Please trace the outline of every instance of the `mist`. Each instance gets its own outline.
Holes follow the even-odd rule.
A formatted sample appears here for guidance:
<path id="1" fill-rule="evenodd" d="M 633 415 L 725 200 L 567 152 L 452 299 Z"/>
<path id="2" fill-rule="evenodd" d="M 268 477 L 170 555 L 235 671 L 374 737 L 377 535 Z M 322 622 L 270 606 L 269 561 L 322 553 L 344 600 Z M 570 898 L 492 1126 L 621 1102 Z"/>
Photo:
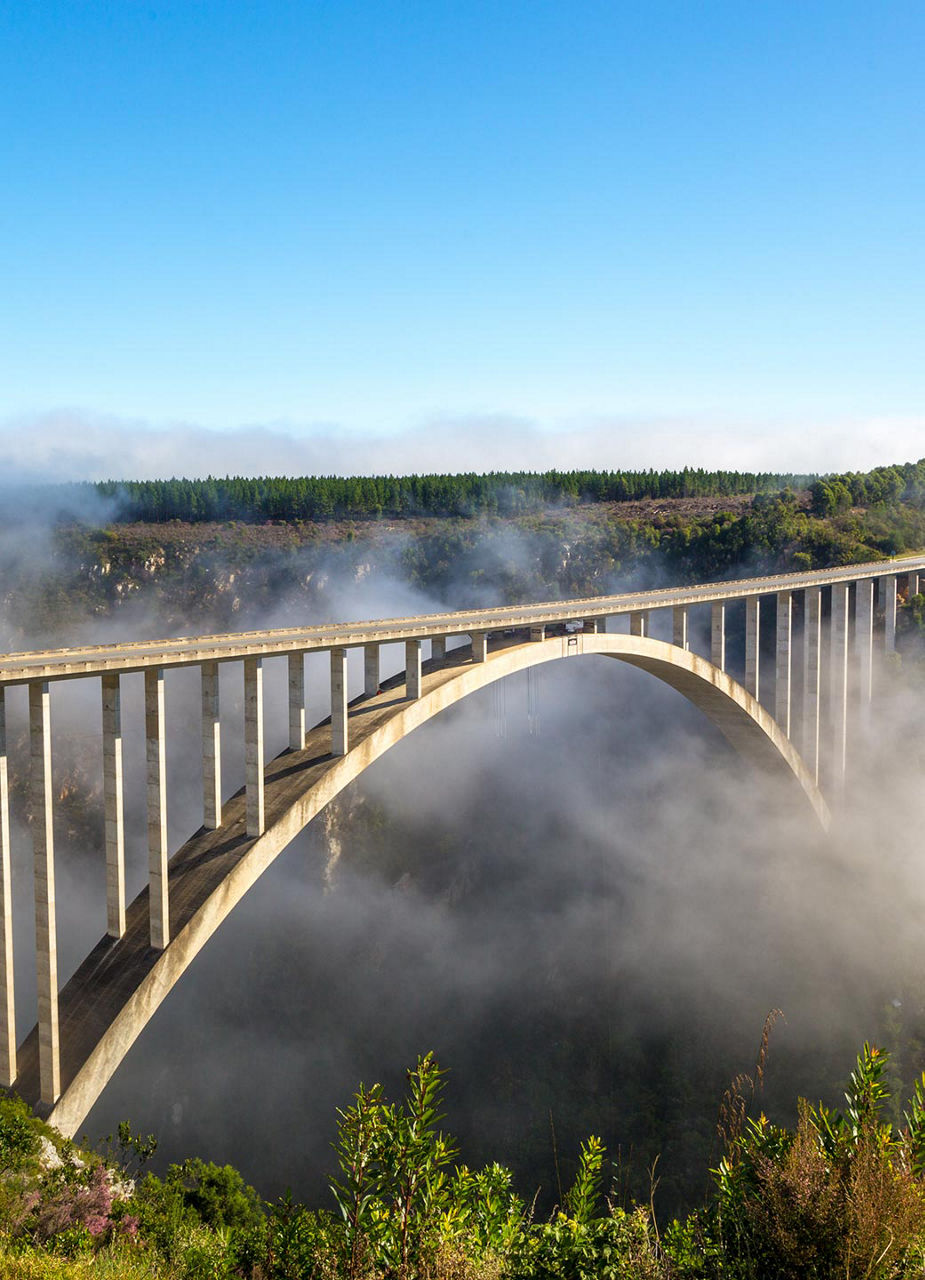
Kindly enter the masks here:
<path id="1" fill-rule="evenodd" d="M 149 421 L 143 418 L 99 413 L 88 408 L 66 407 L 6 416 L 0 420 L 0 473 L 6 483 L 42 483 L 90 480 L 185 477 L 202 478 L 211 475 L 357 475 L 522 470 L 526 459 L 534 470 L 677 468 L 698 465 L 707 457 L 725 469 L 811 473 L 865 470 L 884 463 L 883 442 L 889 438 L 895 459 L 919 457 L 924 422 L 920 416 L 819 417 L 811 414 L 783 416 L 609 412 L 605 409 L 565 417 L 551 413 L 543 416 L 445 406 L 394 422 L 281 422 L 206 424 L 195 421 Z"/>
<path id="2" fill-rule="evenodd" d="M 83 1127 L 93 1141 L 123 1120 L 160 1138 L 157 1168 L 191 1153 L 234 1165 L 268 1197 L 290 1189 L 308 1203 L 325 1204 L 336 1116 L 361 1080 L 401 1092 L 404 1069 L 431 1048 L 449 1073 L 445 1122 L 470 1166 L 496 1159 L 513 1166 L 523 1193 L 550 1207 L 571 1175 L 580 1138 L 599 1133 L 636 1191 L 646 1190 L 650 1161 L 660 1152 L 661 1202 L 668 1213 L 704 1193 L 720 1095 L 732 1076 L 750 1067 L 767 1012 L 780 1007 L 762 1105 L 779 1119 L 792 1119 L 797 1094 L 835 1099 L 863 1038 L 888 1040 L 905 1079 L 921 1068 L 914 1042 L 924 1022 L 920 925 L 925 890 L 917 863 L 915 805 L 925 755 L 922 685 L 913 672 L 882 669 L 872 731 L 854 736 L 851 783 L 830 838 L 822 837 L 800 795 L 751 772 L 681 695 L 619 662 L 595 656 L 515 677 L 471 698 L 411 735 L 372 767 L 279 858 L 204 950 L 138 1040 Z M 97 681 L 53 685 L 53 756 L 57 791 L 72 789 L 56 812 L 61 983 L 105 930 Z M 402 579 L 398 555 L 368 571 L 333 556 L 319 584 L 242 600 L 235 628 L 397 615 L 471 603 L 466 582 L 432 599 Z M 201 824 L 197 672 L 167 674 L 169 832 L 171 850 Z M 142 888 L 146 869 L 141 677 L 123 678 L 127 856 L 130 895 Z M 29 838 L 18 809 L 15 833 L 17 999 L 22 1032 L 35 1020 Z M 228 663 L 221 674 L 226 795 L 243 782 L 241 669 Z M 157 633 L 165 618 L 161 606 L 136 597 L 127 608 L 86 624 L 97 641 Z M 285 746 L 285 661 L 266 662 L 267 757 Z M 307 661 L 308 715 L 312 724 L 328 713 L 324 656 Z M 25 690 L 8 693 L 12 770 L 24 763 Z M 182 630 L 206 630 L 213 617 L 191 608 Z M 402 661 L 394 650 L 383 655 L 386 674 Z M 36 537 L 36 572 L 49 544 Z"/>

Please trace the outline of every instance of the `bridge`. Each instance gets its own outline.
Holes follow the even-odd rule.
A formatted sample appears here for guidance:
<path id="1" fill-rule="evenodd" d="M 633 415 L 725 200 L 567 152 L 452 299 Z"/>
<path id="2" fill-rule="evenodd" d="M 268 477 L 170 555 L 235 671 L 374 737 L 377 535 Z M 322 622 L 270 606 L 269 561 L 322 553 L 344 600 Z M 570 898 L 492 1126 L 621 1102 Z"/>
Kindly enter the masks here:
<path id="1" fill-rule="evenodd" d="M 739 753 L 765 771 L 782 776 L 812 819 L 828 830 L 831 811 L 821 788 L 834 803 L 846 781 L 849 729 L 870 717 L 880 656 L 895 650 L 898 599 L 917 594 L 925 555 L 826 570 L 567 601 L 375 621 L 0 655 L 0 1083 L 13 1088 L 67 1135 L 76 1130 L 159 1005 L 230 911 L 289 843 L 339 792 L 406 735 L 462 698 L 515 672 L 556 660 L 600 654 L 638 667 L 673 687 L 705 713 Z M 106 934 L 59 990 L 51 749 L 51 685 L 74 678 L 100 682 L 101 764 L 105 816 Z M 16 1037 L 6 689 L 27 686 L 29 715 L 29 824 L 32 839 L 38 1022 L 20 1046 Z M 167 735 L 165 673 L 180 667 L 200 668 L 203 825 L 171 855 L 167 845 Z M 144 673 L 148 884 L 129 905 L 126 898 L 121 677 Z M 243 664 L 244 786 L 224 799 L 218 666 L 223 663 Z M 264 763 L 264 664 L 277 659 L 288 664 L 288 749 Z M 310 729 L 306 714 L 305 655 L 330 655 L 330 714 Z M 379 673 L 383 645 L 404 645 L 404 669 L 387 679 Z M 349 651 L 363 651 L 363 689 L 348 689 Z M 744 652 L 727 652 L 727 641 L 743 632 L 729 624 L 734 609 L 744 613 Z M 773 617 L 773 653 L 761 646 L 761 611 Z"/>

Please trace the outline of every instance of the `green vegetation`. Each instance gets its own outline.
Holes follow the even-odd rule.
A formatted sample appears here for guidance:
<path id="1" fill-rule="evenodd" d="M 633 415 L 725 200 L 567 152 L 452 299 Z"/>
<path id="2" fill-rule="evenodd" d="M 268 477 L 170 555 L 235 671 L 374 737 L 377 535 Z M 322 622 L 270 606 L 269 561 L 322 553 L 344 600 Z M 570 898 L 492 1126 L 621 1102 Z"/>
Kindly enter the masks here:
<path id="1" fill-rule="evenodd" d="M 901 498 L 822 514 L 813 492 L 788 490 L 720 498 L 674 498 L 548 505 L 517 515 L 482 514 L 480 518 L 409 516 L 399 519 L 198 523 L 168 521 L 100 526 L 70 521 L 51 530 L 51 554 L 37 563 L 19 530 L 0 543 L 7 634 L 0 637 L 0 649 L 69 641 L 88 618 L 120 614 L 141 603 L 159 631 L 244 629 L 268 613 L 300 620 L 330 613 L 330 588 L 362 580 L 365 588 L 404 582 L 450 608 L 596 595 L 650 586 L 659 581 L 681 583 L 871 561 L 925 546 L 925 505 L 916 479 L 922 464 L 912 467 L 883 469 L 894 481 L 879 492 L 896 493 L 899 473 L 911 476 Z"/>
<path id="2" fill-rule="evenodd" d="M 607 503 L 738 497 L 810 489 L 814 515 L 837 515 L 852 507 L 922 501 L 925 491 L 925 460 L 875 469 L 870 472 L 824 476 L 726 471 L 686 467 L 680 470 L 501 472 L 394 476 L 248 477 L 109 481 L 32 488 L 28 495 L 33 504 L 52 510 L 89 507 L 96 498 L 112 504 L 111 519 L 120 523 L 181 521 L 189 523 L 240 521 L 244 523 L 396 519 L 432 517 L 522 516 L 548 508 Z"/>
<path id="3" fill-rule="evenodd" d="M 332 1209 L 309 1210 L 287 1198 L 265 1205 L 234 1169 L 196 1159 L 170 1166 L 164 1177 L 129 1178 L 125 1162 L 150 1156 L 154 1146 L 120 1128 L 120 1161 L 82 1152 L 56 1139 L 13 1097 L 0 1101 L 0 1278 L 116 1277 L 176 1280 L 543 1280 L 880 1280 L 921 1275 L 925 1259 L 925 1073 L 898 1128 L 888 1120 L 887 1054 L 865 1044 L 847 1086 L 844 1111 L 800 1102 L 796 1128 L 783 1128 L 746 1113 L 761 1083 L 768 1032 L 766 1028 L 756 1073 L 736 1079 L 724 1099 L 719 1123 L 724 1149 L 706 1205 L 659 1230 L 655 1173 L 648 1205 L 621 1204 L 604 1146 L 593 1136 L 582 1144 L 575 1181 L 549 1220 L 537 1221 L 533 1207 L 513 1189 L 511 1172 L 496 1163 L 476 1172 L 459 1163 L 453 1142 L 440 1128 L 443 1073 L 429 1054 L 408 1071 L 406 1098 L 389 1103 L 380 1085 L 359 1089 L 352 1105 L 339 1112 Z"/>
<path id="4" fill-rule="evenodd" d="M 117 500 L 120 521 L 217 521 L 233 519 L 244 522 L 392 518 L 431 516 L 522 515 L 551 505 L 739 495 L 806 486 L 814 477 L 685 469 L 678 471 L 611 472 L 593 471 L 506 472 L 400 476 L 209 478 L 205 480 L 109 481 L 94 486 L 99 496 Z"/>

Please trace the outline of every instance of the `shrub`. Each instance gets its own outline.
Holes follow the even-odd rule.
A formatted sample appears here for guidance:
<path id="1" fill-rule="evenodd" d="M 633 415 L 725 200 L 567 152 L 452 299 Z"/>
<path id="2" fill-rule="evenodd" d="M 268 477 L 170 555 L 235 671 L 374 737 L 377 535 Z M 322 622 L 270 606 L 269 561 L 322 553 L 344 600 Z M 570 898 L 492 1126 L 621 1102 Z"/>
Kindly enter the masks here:
<path id="1" fill-rule="evenodd" d="M 902 1274 L 909 1258 L 920 1255 L 925 1233 L 925 1190 L 919 1177 L 925 1164 L 925 1076 L 919 1081 L 901 1132 L 882 1119 L 888 1093 L 883 1078 L 888 1055 L 866 1043 L 851 1076 L 844 1112 L 800 1102 L 797 1128 L 793 1132 L 771 1125 L 764 1116 L 747 1121 L 741 1133 L 733 1137 L 717 1172 L 716 1222 L 724 1255 L 743 1276 L 774 1280 L 796 1277 L 864 1277 L 881 1280 Z"/>

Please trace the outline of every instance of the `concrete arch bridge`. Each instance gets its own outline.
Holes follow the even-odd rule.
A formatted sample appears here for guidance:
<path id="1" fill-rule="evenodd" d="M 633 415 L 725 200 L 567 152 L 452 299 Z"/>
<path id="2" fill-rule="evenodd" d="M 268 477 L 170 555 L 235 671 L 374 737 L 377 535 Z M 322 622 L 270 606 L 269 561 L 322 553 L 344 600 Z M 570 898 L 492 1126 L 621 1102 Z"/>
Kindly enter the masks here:
<path id="1" fill-rule="evenodd" d="M 509 674 L 555 660 L 602 654 L 641 668 L 681 692 L 717 725 L 737 751 L 763 769 L 788 778 L 796 799 L 826 828 L 830 812 L 819 783 L 832 798 L 844 782 L 849 728 L 871 710 L 879 654 L 894 650 L 898 594 L 916 594 L 925 556 L 819 571 L 597 598 L 368 622 L 2 655 L 0 661 L 0 1061 L 2 1084 L 11 1086 L 67 1135 L 75 1132 L 151 1016 L 224 918 L 298 832 L 335 796 L 395 743 L 455 702 Z M 107 933 L 59 990 L 51 758 L 51 685 L 74 678 L 98 682 L 101 690 L 101 764 L 104 800 Z M 37 1024 L 21 1045 L 16 1042 L 5 689 L 19 684 L 29 689 L 29 776 L 38 999 Z M 167 843 L 165 672 L 188 665 L 201 672 L 203 824 L 172 856 Z M 147 809 L 148 884 L 131 904 L 126 904 L 121 677 L 140 672 L 144 675 Z M 218 671 L 221 663 L 243 664 L 245 775 L 241 789 L 223 800 Z M 277 659 L 288 664 L 288 750 L 264 763 L 263 663 Z M 320 652 L 330 655 L 330 715 L 308 730 L 305 701 L 305 656 Z M 744 602 L 744 654 L 735 655 L 742 683 L 727 672 L 727 613 Z M 404 644 L 405 669 L 390 680 L 380 680 L 380 647 Z M 348 690 L 347 656 L 350 649 L 363 649 L 363 688 Z M 762 610 L 773 618 L 773 655 L 760 644 Z M 709 653 L 693 652 L 691 635 L 707 634 Z M 672 639 L 653 639 L 653 624 Z"/>

